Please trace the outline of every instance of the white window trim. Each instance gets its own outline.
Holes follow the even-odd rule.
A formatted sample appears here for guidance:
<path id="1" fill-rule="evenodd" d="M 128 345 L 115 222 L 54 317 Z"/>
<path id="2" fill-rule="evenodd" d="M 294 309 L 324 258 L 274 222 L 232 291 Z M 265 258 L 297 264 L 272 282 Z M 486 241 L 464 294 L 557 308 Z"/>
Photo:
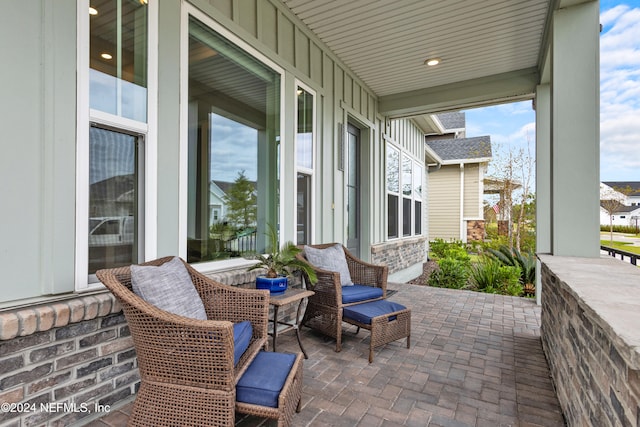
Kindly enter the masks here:
<path id="1" fill-rule="evenodd" d="M 426 187 L 425 183 L 427 174 L 425 165 L 422 163 L 407 150 L 403 149 L 390 138 L 385 136 L 386 147 L 395 150 L 399 156 L 399 193 L 388 190 L 385 172 L 385 182 L 384 180 L 385 196 L 385 203 L 388 203 L 387 199 L 389 194 L 398 197 L 398 220 L 397 224 L 398 236 L 390 238 L 385 230 L 385 237 L 386 241 L 393 241 L 401 239 L 407 239 L 415 237 L 425 236 L 425 226 L 427 222 L 425 218 L 426 212 L 426 200 L 425 195 Z M 405 196 L 402 191 L 403 179 L 403 157 L 407 157 L 412 163 L 412 176 L 411 183 L 412 193 L 410 197 Z M 404 212 L 403 199 L 411 198 L 411 234 L 406 237 L 403 233 L 403 216 Z M 420 202 L 422 207 L 421 229 L 421 233 L 416 233 L 415 228 L 415 201 Z M 418 168 L 422 170 L 422 194 L 418 197 L 413 186 L 415 172 Z M 385 224 L 388 224 L 389 219 L 388 214 L 388 207 L 385 211 Z M 386 168 L 386 159 L 387 153 L 385 148 L 385 170 Z"/>
<path id="2" fill-rule="evenodd" d="M 157 136 L 157 103 L 158 73 L 157 52 L 158 28 L 158 1 L 150 1 L 148 5 L 148 23 L 147 82 L 147 122 L 143 123 L 95 110 L 90 109 L 89 90 L 90 75 L 89 55 L 90 39 L 89 0 L 78 0 L 77 5 L 77 98 L 76 159 L 76 231 L 75 254 L 75 291 L 91 291 L 104 286 L 88 275 L 88 235 L 89 195 L 88 187 L 89 177 L 89 129 L 92 122 L 130 132 L 143 134 L 145 159 L 144 176 L 144 254 L 146 261 L 155 258 L 157 251 Z"/>
<path id="3" fill-rule="evenodd" d="M 401 227 L 401 217 L 402 211 L 401 207 L 402 195 L 401 180 L 402 168 L 401 162 L 402 156 L 402 150 L 398 146 L 391 142 L 391 140 L 386 139 L 386 147 L 397 152 L 398 154 L 398 192 L 389 191 L 387 183 L 387 175 L 386 171 L 387 161 L 387 152 L 385 149 L 385 178 L 384 185 L 386 197 L 385 198 L 385 203 L 386 207 L 385 211 L 386 223 L 387 225 L 389 220 L 388 199 L 389 194 L 396 196 L 398 198 L 397 217 L 396 225 L 397 233 L 397 237 L 389 237 L 388 232 L 388 226 L 385 232 L 385 241 L 394 241 L 402 238 Z"/>
<path id="4" fill-rule="evenodd" d="M 181 26 L 180 47 L 181 51 L 180 64 L 181 73 L 180 90 L 180 134 L 179 173 L 178 252 L 180 257 L 187 260 L 188 208 L 188 95 L 189 16 L 194 17 L 244 51 L 280 75 L 280 157 L 284 153 L 287 142 L 284 131 L 285 107 L 285 70 L 253 47 L 228 30 L 212 18 L 190 4 L 183 1 L 181 12 Z M 238 267 L 255 263 L 255 261 L 249 261 L 242 259 L 227 260 L 196 263 L 190 264 L 198 271 L 204 272 L 223 271 Z M 280 161 L 280 186 L 279 193 L 284 195 L 285 162 Z M 284 208 L 281 198 L 279 217 L 279 224 L 284 225 Z"/>
<path id="5" fill-rule="evenodd" d="M 294 151 L 295 155 L 294 186 L 294 194 L 297 198 L 297 172 L 311 176 L 311 181 L 310 185 L 311 189 L 310 199 L 311 203 L 310 210 L 311 208 L 308 243 L 315 243 L 315 227 L 312 225 L 316 224 L 315 207 L 315 171 L 317 167 L 317 111 L 318 101 L 317 92 L 299 80 L 295 78 L 294 94 L 295 98 L 294 117 Z M 297 163 L 297 129 L 298 119 L 297 96 L 297 88 L 300 87 L 313 96 L 312 134 L 312 168 L 300 167 Z M 294 218 L 296 218 L 294 226 L 293 234 L 296 238 L 297 243 L 297 206 L 294 198 L 294 202 L 292 207 Z"/>

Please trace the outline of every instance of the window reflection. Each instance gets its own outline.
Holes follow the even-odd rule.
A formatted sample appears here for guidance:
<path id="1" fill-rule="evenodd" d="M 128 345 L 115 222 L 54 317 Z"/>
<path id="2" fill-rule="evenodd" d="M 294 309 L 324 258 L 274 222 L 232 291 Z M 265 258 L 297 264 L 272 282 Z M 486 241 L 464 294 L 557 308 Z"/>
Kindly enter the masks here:
<path id="1" fill-rule="evenodd" d="M 90 150 L 89 225 L 89 273 L 93 275 L 98 269 L 124 266 L 138 262 L 138 225 L 140 204 L 139 183 L 140 172 L 137 164 L 139 143 L 136 136 L 101 128 L 90 127 Z"/>
<path id="2" fill-rule="evenodd" d="M 141 2 L 126 0 L 92 0 L 92 6 L 97 13 L 90 16 L 90 108 L 145 123 L 147 119 L 146 103 L 147 99 L 147 49 L 148 45 L 147 28 L 147 6 Z"/>
<path id="3" fill-rule="evenodd" d="M 188 191 L 187 258 L 189 262 L 209 261 L 241 256 L 254 252 L 263 252 L 266 245 L 266 230 L 269 224 L 278 228 L 279 94 L 280 76 L 199 21 L 191 16 L 189 26 L 189 70 Z"/>

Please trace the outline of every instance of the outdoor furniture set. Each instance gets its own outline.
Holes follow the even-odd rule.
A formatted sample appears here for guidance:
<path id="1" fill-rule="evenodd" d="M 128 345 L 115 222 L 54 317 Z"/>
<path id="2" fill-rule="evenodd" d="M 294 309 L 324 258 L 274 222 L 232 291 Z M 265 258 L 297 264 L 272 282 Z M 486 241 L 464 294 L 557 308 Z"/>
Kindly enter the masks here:
<path id="1" fill-rule="evenodd" d="M 131 332 L 137 356 L 141 384 L 129 420 L 129 426 L 151 426 L 201 425 L 234 426 L 236 412 L 277 419 L 279 426 L 290 426 L 294 412 L 301 410 L 302 380 L 302 353 L 294 354 L 267 352 L 269 297 L 269 291 L 233 287 L 219 283 L 201 274 L 177 257 L 167 257 L 139 265 L 98 271 L 97 276 L 121 304 Z"/>
<path id="2" fill-rule="evenodd" d="M 405 337 L 407 338 L 407 348 L 410 348 L 411 318 L 411 311 L 402 305 L 387 300 L 387 285 L 388 267 L 364 262 L 349 252 L 343 245 L 335 243 L 301 246 L 302 252 L 297 256 L 313 265 L 318 281 L 313 285 L 307 280 L 307 284 L 315 293 L 309 298 L 302 324 L 321 332 L 336 339 L 336 353 L 342 350 L 342 321 L 358 326 L 357 333 L 361 327 L 370 331 L 369 363 L 373 362 L 373 352 L 375 348 Z"/>
<path id="3" fill-rule="evenodd" d="M 129 420 L 130 426 L 218 425 L 222 426 L 235 425 L 235 412 L 274 419 L 282 426 L 290 426 L 294 413 L 301 410 L 303 353 L 276 353 L 277 313 L 274 317 L 274 351 L 268 353 L 269 291 L 234 287 L 217 282 L 200 273 L 178 257 L 165 257 L 138 265 L 97 271 L 96 276 L 114 295 L 121 305 L 129 326 L 136 351 L 141 382 Z M 312 290 L 298 291 L 299 295 L 271 301 L 275 308 L 291 301 L 301 301 L 301 294 L 309 299 L 302 324 L 336 338 L 336 352 L 341 350 L 342 321 L 370 330 L 369 364 L 373 361 L 374 348 L 405 337 L 410 348 L 411 312 L 402 305 L 386 300 L 387 267 L 367 264 L 353 256 L 340 244 L 305 246 L 299 257 L 312 265 L 319 279 Z M 293 327 L 298 329 L 299 309 Z"/>

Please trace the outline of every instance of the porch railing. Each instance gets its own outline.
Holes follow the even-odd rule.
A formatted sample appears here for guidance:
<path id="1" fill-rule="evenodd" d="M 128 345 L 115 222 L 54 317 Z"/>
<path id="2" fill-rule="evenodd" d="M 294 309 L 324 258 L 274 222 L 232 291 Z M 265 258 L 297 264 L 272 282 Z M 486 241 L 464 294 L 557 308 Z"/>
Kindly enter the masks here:
<path id="1" fill-rule="evenodd" d="M 625 257 L 627 257 L 632 265 L 637 265 L 637 262 L 640 257 L 640 255 L 634 253 L 621 250 L 601 245 L 600 249 L 607 252 L 611 256 L 615 258 L 619 255 L 621 260 L 625 261 Z"/>

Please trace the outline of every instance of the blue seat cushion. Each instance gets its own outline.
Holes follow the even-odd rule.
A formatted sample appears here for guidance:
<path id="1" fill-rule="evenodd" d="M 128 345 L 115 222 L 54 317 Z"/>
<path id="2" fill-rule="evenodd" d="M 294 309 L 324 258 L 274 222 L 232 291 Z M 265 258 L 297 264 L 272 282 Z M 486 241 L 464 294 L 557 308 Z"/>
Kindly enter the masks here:
<path id="1" fill-rule="evenodd" d="M 351 319 L 363 324 L 371 324 L 372 318 L 406 309 L 406 307 L 398 303 L 386 300 L 377 300 L 379 301 L 368 302 L 346 307 L 343 310 L 343 318 Z M 391 316 L 389 320 L 395 320 L 395 316 Z"/>
<path id="2" fill-rule="evenodd" d="M 296 355 L 292 354 L 260 351 L 254 359 L 251 364 L 238 382 L 236 388 L 236 400 L 240 402 L 276 408 L 278 407 L 278 398 L 294 363 L 296 359 Z"/>
<path id="3" fill-rule="evenodd" d="M 233 324 L 234 350 L 234 366 L 235 366 L 248 347 L 252 338 L 252 326 L 250 321 L 244 321 Z"/>
<path id="4" fill-rule="evenodd" d="M 381 288 L 369 286 L 355 284 L 351 286 L 342 286 L 342 304 L 350 303 L 372 299 L 379 298 L 383 296 L 383 292 Z"/>

